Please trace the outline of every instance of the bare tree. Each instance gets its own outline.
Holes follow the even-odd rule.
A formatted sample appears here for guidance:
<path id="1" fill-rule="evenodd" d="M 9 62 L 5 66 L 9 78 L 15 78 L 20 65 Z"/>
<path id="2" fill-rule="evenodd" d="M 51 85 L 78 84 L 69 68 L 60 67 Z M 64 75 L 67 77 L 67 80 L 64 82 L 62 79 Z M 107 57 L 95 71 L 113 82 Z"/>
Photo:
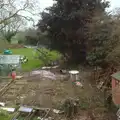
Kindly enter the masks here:
<path id="1" fill-rule="evenodd" d="M 5 38 L 9 43 L 11 40 L 11 39 L 18 31 L 22 26 L 25 26 L 27 20 L 28 21 L 33 23 L 33 25 L 35 24 L 34 21 L 33 16 L 38 15 L 36 12 L 36 9 L 38 9 L 36 4 L 37 2 L 33 0 L 18 0 L 20 1 L 16 0 L 0 0 L 0 31 L 3 37 L 5 37 Z"/>
<path id="2" fill-rule="evenodd" d="M 25 11 L 30 14 L 33 15 L 35 15 L 35 13 L 33 13 L 35 9 L 36 5 L 36 2 L 32 0 L 18 0 L 20 1 L 16 0 L 0 0 L 0 24 L 2 24 L 6 22 L 11 19 L 11 18 L 20 16 L 28 20 L 32 20 L 31 18 L 27 16 L 27 17 L 19 13 L 25 12 Z"/>
<path id="3" fill-rule="evenodd" d="M 20 17 L 12 17 L 14 18 L 10 19 L 8 24 L 4 24 L 0 25 L 2 26 L 2 29 L 0 31 L 2 37 L 10 43 L 11 43 L 11 41 L 12 37 L 16 35 L 20 29 L 21 29 L 26 25 L 26 21 Z"/>

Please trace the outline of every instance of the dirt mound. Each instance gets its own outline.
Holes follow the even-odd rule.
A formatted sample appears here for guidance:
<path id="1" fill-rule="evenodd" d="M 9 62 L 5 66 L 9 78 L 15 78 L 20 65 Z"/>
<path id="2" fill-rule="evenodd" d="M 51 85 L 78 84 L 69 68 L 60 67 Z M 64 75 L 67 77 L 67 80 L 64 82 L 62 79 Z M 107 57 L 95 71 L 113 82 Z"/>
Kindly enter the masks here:
<path id="1" fill-rule="evenodd" d="M 9 47 L 8 48 L 14 49 L 17 48 L 24 48 L 24 45 L 20 44 L 11 44 L 7 46 Z"/>

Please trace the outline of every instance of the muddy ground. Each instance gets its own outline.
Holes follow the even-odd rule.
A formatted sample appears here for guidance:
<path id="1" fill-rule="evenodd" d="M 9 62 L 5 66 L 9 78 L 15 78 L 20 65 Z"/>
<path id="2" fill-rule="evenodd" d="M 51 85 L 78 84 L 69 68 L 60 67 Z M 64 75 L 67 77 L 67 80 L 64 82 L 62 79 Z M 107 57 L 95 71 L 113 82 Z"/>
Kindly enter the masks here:
<path id="1" fill-rule="evenodd" d="M 88 70 L 83 70 L 81 71 L 80 72 L 80 77 L 82 82 L 84 86 L 84 88 L 82 88 L 73 84 L 70 79 L 62 80 L 49 80 L 45 79 L 43 80 L 38 77 L 38 76 L 30 78 L 32 77 L 29 77 L 31 76 L 23 78 L 27 80 L 27 84 L 24 84 L 23 88 L 18 92 L 15 100 L 15 98 L 10 101 L 14 104 L 16 104 L 14 103 L 20 104 L 32 106 L 44 107 L 49 108 L 58 108 L 62 103 L 65 100 L 69 98 L 79 99 L 80 100 L 81 108 L 79 114 L 76 119 L 76 120 L 80 120 L 81 118 L 80 118 L 82 115 L 82 119 L 84 115 L 85 118 L 83 120 L 88 120 L 88 116 L 91 116 L 88 114 L 94 113 L 96 117 L 94 120 L 115 120 L 115 115 L 112 110 L 108 112 L 108 111 L 104 106 L 104 101 L 103 96 L 99 91 L 94 88 L 91 87 L 90 79 L 91 72 Z M 89 119 L 92 120 L 92 118 Z M 87 119 L 86 117 L 87 115 Z"/>
<path id="2" fill-rule="evenodd" d="M 81 73 L 80 71 L 80 78 L 84 86 L 84 89 L 83 89 L 79 86 L 74 85 L 70 79 L 68 78 L 64 80 L 59 80 L 61 79 L 56 80 L 44 79 L 39 78 L 39 76 L 29 77 L 31 76 L 26 77 L 27 81 L 27 85 L 26 83 L 23 88 L 20 92 L 21 103 L 29 105 L 34 104 L 35 104 L 39 106 L 52 108 L 56 106 L 61 102 L 67 99 L 68 98 L 77 98 L 81 97 L 81 98 L 85 96 L 89 96 L 91 95 L 93 91 L 89 89 L 89 85 L 87 81 L 88 81 L 90 74 L 87 70 L 87 72 L 82 71 Z M 85 75 L 87 74 L 88 76 Z"/>

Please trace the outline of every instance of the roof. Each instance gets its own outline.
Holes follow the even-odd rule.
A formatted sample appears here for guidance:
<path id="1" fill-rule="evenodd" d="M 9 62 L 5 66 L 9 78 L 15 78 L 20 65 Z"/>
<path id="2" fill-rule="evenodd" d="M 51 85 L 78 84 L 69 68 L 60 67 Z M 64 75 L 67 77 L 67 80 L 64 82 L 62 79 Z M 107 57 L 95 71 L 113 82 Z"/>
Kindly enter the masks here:
<path id="1" fill-rule="evenodd" d="M 31 113 L 33 109 L 34 108 L 30 108 L 21 106 L 19 109 L 20 112 L 24 112 Z"/>
<path id="2" fill-rule="evenodd" d="M 19 64 L 20 62 L 20 55 L 0 55 L 0 64 Z"/>
<path id="3" fill-rule="evenodd" d="M 117 72 L 111 75 L 112 77 L 120 81 L 120 71 L 118 72 Z"/>

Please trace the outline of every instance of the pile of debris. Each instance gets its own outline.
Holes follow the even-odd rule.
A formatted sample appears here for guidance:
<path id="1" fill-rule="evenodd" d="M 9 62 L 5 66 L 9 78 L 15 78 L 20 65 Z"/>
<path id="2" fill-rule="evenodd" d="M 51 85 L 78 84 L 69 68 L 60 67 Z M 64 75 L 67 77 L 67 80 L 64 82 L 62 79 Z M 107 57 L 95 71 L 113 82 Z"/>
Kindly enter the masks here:
<path id="1" fill-rule="evenodd" d="M 98 89 L 102 90 L 102 91 L 106 90 L 110 90 L 111 88 L 111 75 L 117 71 L 116 68 L 115 69 L 112 65 L 111 67 L 109 67 L 105 69 L 98 70 L 94 71 L 94 75 L 93 76 L 95 77 L 92 77 L 96 83 Z"/>
<path id="2" fill-rule="evenodd" d="M 44 108 L 37 107 L 33 106 L 28 106 L 24 105 L 17 107 L 16 105 L 16 108 L 11 108 L 7 107 L 5 103 L 0 102 L 0 107 L 1 105 L 0 110 L 1 113 L 3 109 L 5 111 L 8 113 L 13 114 L 14 112 L 14 115 L 12 119 L 12 120 L 25 119 L 25 120 L 27 119 L 31 120 L 30 119 L 47 120 L 54 120 L 54 117 L 57 115 L 61 115 L 59 116 L 66 114 L 64 115 L 72 115 L 73 112 L 75 112 L 72 107 L 72 109 L 70 108 L 70 110 L 72 110 L 71 112 L 67 111 L 67 108 L 69 109 L 68 107 L 66 107 L 65 107 L 64 111 L 56 109 Z M 71 104 L 71 106 L 72 104 L 73 106 L 72 101 L 70 102 L 66 102 L 65 105 L 68 106 Z M 74 106 L 76 105 L 75 103 Z M 67 116 L 69 117 L 71 116 Z"/>
<path id="3" fill-rule="evenodd" d="M 53 80 L 56 80 L 56 75 L 53 73 L 49 71 L 45 70 L 35 70 L 37 71 L 32 71 L 31 74 L 31 76 L 34 76 L 39 75 L 40 77 L 40 78 L 44 79 L 45 78 Z"/>
<path id="4" fill-rule="evenodd" d="M 49 113 L 50 113 L 51 109 L 47 108 L 43 108 L 33 107 L 24 106 L 24 105 L 19 107 L 18 109 L 16 108 L 11 108 L 4 106 L 7 104 L 0 102 L 0 107 L 1 105 L 0 110 L 0 112 L 5 111 L 8 113 L 14 113 L 14 115 L 12 119 L 12 120 L 25 119 L 31 119 L 46 120 L 53 120 Z"/>
<path id="5" fill-rule="evenodd" d="M 57 66 L 55 66 L 51 68 L 49 67 L 41 67 L 43 68 L 39 70 L 35 70 L 30 73 L 29 77 L 36 77 L 36 75 L 39 79 L 43 80 L 47 80 L 45 79 L 50 80 L 66 80 L 67 79 L 68 80 L 69 79 L 69 75 L 67 71 L 68 70 L 59 70 L 59 72 L 55 72 L 50 69 L 56 69 Z"/>

